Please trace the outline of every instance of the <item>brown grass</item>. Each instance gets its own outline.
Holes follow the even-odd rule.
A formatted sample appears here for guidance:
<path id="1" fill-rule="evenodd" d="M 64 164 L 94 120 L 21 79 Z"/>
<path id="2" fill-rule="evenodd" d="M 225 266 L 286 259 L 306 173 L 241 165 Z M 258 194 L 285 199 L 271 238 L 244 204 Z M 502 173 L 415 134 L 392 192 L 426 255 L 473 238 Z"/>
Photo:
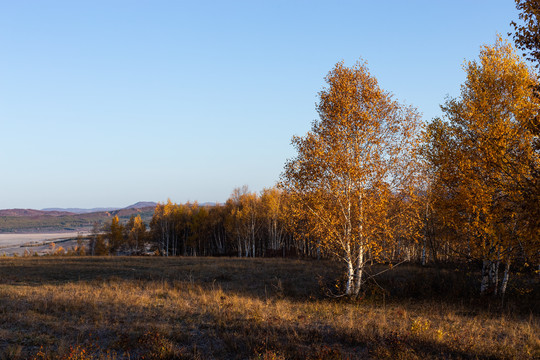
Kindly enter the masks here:
<path id="1" fill-rule="evenodd" d="M 321 283 L 327 286 L 336 278 L 340 269 L 330 262 L 282 260 L 281 259 L 230 259 L 230 258 L 76 258 L 76 257 L 0 258 L 0 359 L 357 359 L 357 358 L 401 359 L 441 358 L 441 359 L 496 358 L 540 358 L 540 321 L 533 302 L 520 307 L 520 297 L 510 298 L 506 304 L 475 298 L 471 302 L 452 293 L 461 287 L 465 288 L 468 280 L 459 279 L 455 271 L 403 267 L 386 274 L 377 281 L 384 288 L 392 286 L 393 290 L 384 292 L 375 284 L 368 286 L 366 298 L 354 302 L 322 296 Z M 444 292 L 438 290 L 429 297 L 429 279 L 435 284 L 446 278 L 447 286 L 457 285 L 451 290 L 452 301 L 443 300 Z M 395 290 L 398 281 L 401 287 Z"/>

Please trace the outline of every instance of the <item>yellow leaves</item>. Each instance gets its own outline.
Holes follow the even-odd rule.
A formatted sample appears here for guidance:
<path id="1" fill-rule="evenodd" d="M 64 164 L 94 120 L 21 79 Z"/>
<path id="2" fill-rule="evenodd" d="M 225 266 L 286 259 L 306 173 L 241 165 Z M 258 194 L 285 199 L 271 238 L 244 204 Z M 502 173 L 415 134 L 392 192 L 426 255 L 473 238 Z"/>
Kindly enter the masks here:
<path id="1" fill-rule="evenodd" d="M 138 214 L 134 219 L 134 227 L 142 227 L 140 226 L 144 225 L 142 219 L 140 215 Z"/>
<path id="2" fill-rule="evenodd" d="M 499 38 L 495 45 L 482 47 L 479 61 L 470 61 L 463 67 L 467 72 L 467 79 L 461 90 L 461 96 L 456 99 L 449 99 L 442 108 L 446 116 L 446 124 L 438 120 L 429 125 L 427 135 L 428 143 L 423 151 L 435 174 L 437 190 L 442 195 L 436 200 L 440 210 L 463 238 L 476 240 L 466 245 L 474 252 L 477 245 L 482 253 L 490 248 L 486 244 L 495 242 L 509 244 L 513 241 L 521 241 L 517 235 L 518 224 L 528 211 L 523 206 L 524 196 L 520 189 L 529 187 L 527 182 L 534 173 L 534 164 L 533 134 L 527 125 L 531 118 L 537 117 L 540 107 L 540 100 L 533 92 L 538 83 L 534 76 L 508 43 Z"/>
<path id="3" fill-rule="evenodd" d="M 404 106 L 393 100 L 391 95 L 379 88 L 376 79 L 371 76 L 364 63 L 358 63 L 350 69 L 339 62 L 326 77 L 327 88 L 320 92 L 320 101 L 317 108 L 320 116 L 306 136 L 293 138 L 293 143 L 298 153 L 297 157 L 287 162 L 282 179 L 282 187 L 290 194 L 296 207 L 295 217 L 302 220 L 304 234 L 314 235 L 313 240 L 322 242 L 326 248 L 344 252 L 343 257 L 351 259 L 356 256 L 351 253 L 363 247 L 371 249 L 373 257 L 379 255 L 382 247 L 378 245 L 381 241 L 391 242 L 393 238 L 392 230 L 397 218 L 404 212 L 394 211 L 399 192 L 407 193 L 409 188 L 404 184 L 404 179 L 413 179 L 415 146 L 419 143 L 420 117 L 414 108 Z"/>

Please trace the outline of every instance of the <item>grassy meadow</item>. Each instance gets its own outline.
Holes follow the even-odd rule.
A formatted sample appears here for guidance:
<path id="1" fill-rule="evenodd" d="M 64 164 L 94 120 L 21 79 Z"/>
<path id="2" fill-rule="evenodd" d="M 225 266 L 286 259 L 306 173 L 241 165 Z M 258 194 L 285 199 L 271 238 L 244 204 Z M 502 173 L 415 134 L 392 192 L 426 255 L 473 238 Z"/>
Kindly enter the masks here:
<path id="1" fill-rule="evenodd" d="M 540 323 L 538 301 L 538 278 L 531 275 L 514 279 L 506 301 L 475 296 L 476 274 L 458 271 L 452 268 L 426 268 L 410 265 L 396 267 L 367 284 L 364 298 L 354 301 L 328 296 L 335 289 L 341 268 L 333 262 L 283 259 L 97 257 L 49 257 L 0 258 L 0 359 L 365 359 L 424 359 L 429 358 L 452 359 L 540 359 Z M 380 266 L 370 270 L 376 272 L 385 269 Z"/>

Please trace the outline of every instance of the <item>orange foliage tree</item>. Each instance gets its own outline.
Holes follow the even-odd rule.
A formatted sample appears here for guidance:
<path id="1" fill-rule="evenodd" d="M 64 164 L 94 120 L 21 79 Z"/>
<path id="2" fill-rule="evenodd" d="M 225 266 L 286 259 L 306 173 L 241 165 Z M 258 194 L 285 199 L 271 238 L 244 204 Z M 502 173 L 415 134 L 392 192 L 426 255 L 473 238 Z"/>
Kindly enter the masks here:
<path id="1" fill-rule="evenodd" d="M 123 235 L 123 225 L 119 223 L 119 219 L 117 215 L 112 218 L 111 223 L 108 227 L 107 235 L 109 240 L 109 249 L 113 254 L 121 249 L 125 242 Z"/>
<path id="2" fill-rule="evenodd" d="M 293 201 L 295 214 L 305 223 L 304 232 L 325 251 L 342 260 L 346 266 L 346 280 L 345 295 L 358 296 L 363 280 L 362 276 L 369 254 L 376 258 L 382 253 L 383 247 L 391 244 L 395 234 L 392 224 L 396 223 L 396 218 L 407 212 L 392 212 L 392 204 L 397 196 L 406 204 L 413 194 L 410 187 L 416 171 L 415 153 L 420 127 L 420 117 L 416 109 L 402 105 L 393 99 L 391 94 L 382 90 L 363 62 L 349 68 L 338 62 L 325 78 L 328 87 L 321 91 L 317 109 L 320 117 L 305 137 L 294 137 L 292 142 L 298 152 L 297 156 L 286 163 L 281 185 L 288 193 Z"/>
<path id="3" fill-rule="evenodd" d="M 132 250 L 139 254 L 144 248 L 146 237 L 146 226 L 143 222 L 139 214 L 136 216 L 132 215 L 126 225 L 125 230 L 127 234 L 128 243 Z"/>
<path id="4" fill-rule="evenodd" d="M 515 52 L 511 45 L 499 38 L 494 46 L 483 46 L 479 61 L 470 61 L 464 66 L 467 76 L 459 98 L 448 100 L 442 107 L 446 120 L 435 119 L 428 128 L 428 142 L 425 153 L 432 167 L 435 180 L 436 201 L 439 211 L 444 214 L 446 222 L 456 230 L 457 249 L 472 257 L 483 261 L 481 292 L 505 292 L 510 264 L 514 256 L 534 256 L 538 250 L 539 236 L 537 222 L 530 214 L 538 214 L 538 183 L 539 155 L 534 146 L 536 136 L 532 130 L 539 125 L 530 123 L 538 120 L 540 100 L 533 92 L 538 83 L 536 77 Z M 503 279 L 498 289 L 498 267 L 502 261 L 507 265 Z"/>

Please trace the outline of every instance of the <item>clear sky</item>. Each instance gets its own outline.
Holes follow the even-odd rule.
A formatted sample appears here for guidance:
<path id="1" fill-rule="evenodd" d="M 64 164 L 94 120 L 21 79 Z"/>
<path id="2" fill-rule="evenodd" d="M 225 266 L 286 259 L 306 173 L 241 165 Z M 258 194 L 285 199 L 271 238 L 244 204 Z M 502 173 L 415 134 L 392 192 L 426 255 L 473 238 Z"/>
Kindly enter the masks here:
<path id="1" fill-rule="evenodd" d="M 317 115 L 314 107 L 326 73 L 340 60 L 351 66 L 362 57 L 383 88 L 393 93 L 398 100 L 417 107 L 426 121 L 440 114 L 439 106 L 447 95 L 456 96 L 464 79 L 463 60 L 477 58 L 481 44 L 494 44 L 498 32 L 505 37 L 518 13 L 512 0 L 388 1 L 158 1 L 94 1 L 0 1 L 0 208 L 23 208 L 125 206 L 138 201 L 226 201 L 233 188 L 247 184 L 254 192 L 276 184 L 286 159 L 296 155 L 289 141 L 293 135 L 304 135 Z"/>

